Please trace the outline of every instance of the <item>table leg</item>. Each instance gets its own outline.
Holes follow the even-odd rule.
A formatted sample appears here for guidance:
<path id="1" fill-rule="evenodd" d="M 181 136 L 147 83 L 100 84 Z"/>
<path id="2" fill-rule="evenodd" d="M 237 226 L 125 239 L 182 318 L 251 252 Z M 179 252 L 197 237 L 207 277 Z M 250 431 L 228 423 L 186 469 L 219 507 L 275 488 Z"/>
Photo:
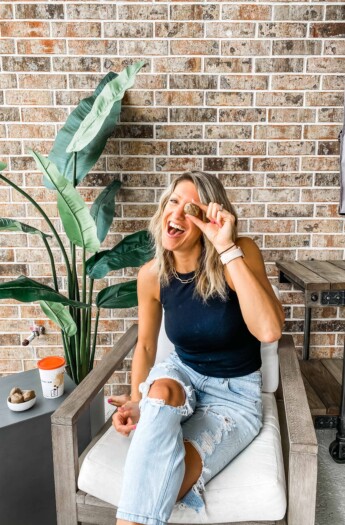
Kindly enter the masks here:
<path id="1" fill-rule="evenodd" d="M 309 307 L 305 307 L 305 311 L 304 330 L 303 353 L 302 356 L 303 360 L 308 360 L 309 358 L 310 333 L 311 319 L 311 308 Z"/>
<path id="2" fill-rule="evenodd" d="M 342 389 L 341 402 L 340 415 L 338 421 L 338 430 L 335 441 L 332 442 L 329 449 L 331 456 L 335 462 L 345 464 L 345 342 L 344 344 L 344 357 L 343 361 L 342 382 Z"/>

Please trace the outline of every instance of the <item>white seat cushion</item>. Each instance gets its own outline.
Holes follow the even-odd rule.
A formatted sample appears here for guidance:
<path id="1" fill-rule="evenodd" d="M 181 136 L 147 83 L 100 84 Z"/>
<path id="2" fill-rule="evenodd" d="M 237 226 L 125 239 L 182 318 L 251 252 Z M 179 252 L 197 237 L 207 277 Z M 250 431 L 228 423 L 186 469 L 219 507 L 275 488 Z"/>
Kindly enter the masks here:
<path id="1" fill-rule="evenodd" d="M 286 510 L 286 493 L 279 425 L 275 398 L 273 394 L 265 393 L 263 397 L 264 420 L 263 427 L 255 440 L 221 472 L 206 485 L 205 500 L 206 516 L 201 516 L 190 509 L 181 509 L 177 503 L 170 520 L 171 523 L 218 523 L 242 521 L 278 520 L 284 517 Z M 80 489 L 91 495 L 116 506 L 119 500 L 126 454 L 131 440 L 119 434 L 111 427 L 99 440 L 85 458 L 81 468 L 78 483 Z"/>

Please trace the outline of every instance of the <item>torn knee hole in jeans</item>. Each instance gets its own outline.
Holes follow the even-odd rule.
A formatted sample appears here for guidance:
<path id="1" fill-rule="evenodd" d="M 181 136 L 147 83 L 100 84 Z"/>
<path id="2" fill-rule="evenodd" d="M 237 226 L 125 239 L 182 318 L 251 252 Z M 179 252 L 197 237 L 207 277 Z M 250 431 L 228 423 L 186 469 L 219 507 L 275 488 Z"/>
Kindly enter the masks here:
<path id="1" fill-rule="evenodd" d="M 193 388 L 191 386 L 187 386 L 180 380 L 176 378 L 172 377 L 168 375 L 163 375 L 154 379 L 145 381 L 139 385 L 139 390 L 142 395 L 142 399 L 139 404 L 139 407 L 141 407 L 143 401 L 145 400 L 153 405 L 158 406 L 168 406 L 172 409 L 177 410 L 180 415 L 185 416 L 192 414 L 193 410 L 190 404 L 190 401 L 192 397 Z M 175 407 L 176 406 L 167 405 L 164 399 L 161 399 L 148 396 L 149 391 L 152 384 L 156 381 L 162 379 L 170 379 L 180 384 L 185 394 L 185 401 L 183 405 Z M 173 367 L 170 365 L 163 365 L 168 370 Z"/>

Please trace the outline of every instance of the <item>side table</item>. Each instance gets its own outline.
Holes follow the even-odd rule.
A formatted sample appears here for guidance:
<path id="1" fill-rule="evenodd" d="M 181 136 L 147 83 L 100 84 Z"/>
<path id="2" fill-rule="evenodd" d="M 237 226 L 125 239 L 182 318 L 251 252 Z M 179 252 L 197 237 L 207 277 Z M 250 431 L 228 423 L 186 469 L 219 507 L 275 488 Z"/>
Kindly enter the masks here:
<path id="1" fill-rule="evenodd" d="M 55 399 L 47 399 L 43 397 L 38 369 L 0 378 L 0 523 L 4 525 L 56 525 L 55 495 L 51 435 L 51 415 L 74 389 L 75 385 L 65 373 L 65 391 L 63 396 Z M 23 389 L 31 389 L 35 390 L 37 398 L 36 404 L 29 410 L 22 412 L 12 412 L 7 406 L 7 397 L 10 391 L 15 385 Z M 89 414 L 85 413 L 78 434 L 80 434 L 79 449 L 82 451 L 90 440 L 90 425 Z"/>

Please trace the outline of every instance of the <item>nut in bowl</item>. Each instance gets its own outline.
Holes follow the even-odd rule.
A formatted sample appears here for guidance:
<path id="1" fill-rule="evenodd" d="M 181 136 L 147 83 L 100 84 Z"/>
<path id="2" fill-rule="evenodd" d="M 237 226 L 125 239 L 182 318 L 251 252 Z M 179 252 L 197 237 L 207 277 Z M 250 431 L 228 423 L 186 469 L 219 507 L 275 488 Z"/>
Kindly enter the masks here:
<path id="1" fill-rule="evenodd" d="M 7 404 L 9 409 L 13 411 L 24 411 L 30 409 L 36 402 L 36 395 L 34 390 L 22 390 L 18 387 L 14 387 L 11 391 L 7 399 Z"/>

